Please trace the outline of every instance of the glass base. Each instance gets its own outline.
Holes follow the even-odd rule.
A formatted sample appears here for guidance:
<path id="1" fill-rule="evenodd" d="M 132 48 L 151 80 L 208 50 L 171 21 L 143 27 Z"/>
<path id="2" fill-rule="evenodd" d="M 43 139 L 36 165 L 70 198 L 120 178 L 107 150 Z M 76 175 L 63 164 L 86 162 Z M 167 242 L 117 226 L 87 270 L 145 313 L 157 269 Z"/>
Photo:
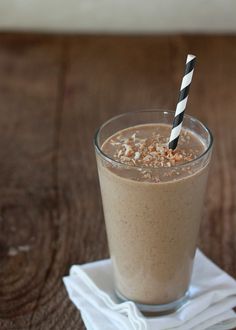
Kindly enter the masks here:
<path id="1" fill-rule="evenodd" d="M 188 290 L 184 296 L 177 300 L 173 302 L 166 304 L 156 305 L 148 304 L 144 304 L 138 303 L 129 299 L 128 299 L 119 292 L 116 289 L 116 294 L 118 298 L 121 302 L 130 301 L 134 302 L 137 307 L 142 313 L 144 315 L 150 317 L 165 315 L 167 315 L 173 313 L 182 307 L 183 305 L 187 303 L 189 296 Z"/>

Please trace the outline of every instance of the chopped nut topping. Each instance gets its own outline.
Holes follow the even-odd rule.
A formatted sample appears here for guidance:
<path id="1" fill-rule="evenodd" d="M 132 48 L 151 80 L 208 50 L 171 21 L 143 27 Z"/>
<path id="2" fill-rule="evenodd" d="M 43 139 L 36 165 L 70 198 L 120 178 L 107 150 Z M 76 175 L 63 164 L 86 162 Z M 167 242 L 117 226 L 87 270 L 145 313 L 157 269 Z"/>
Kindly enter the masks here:
<path id="1" fill-rule="evenodd" d="M 127 144 L 124 144 L 125 150 L 125 156 L 129 156 L 128 157 L 132 156 L 134 152 L 131 146 Z"/>
<path id="2" fill-rule="evenodd" d="M 136 153 L 135 151 L 134 160 L 138 160 L 139 159 L 141 155 L 140 152 L 137 151 Z"/>
<path id="3" fill-rule="evenodd" d="M 169 149 L 166 143 L 160 142 L 160 134 L 153 133 L 150 138 L 139 138 L 137 132 L 133 133 L 131 136 L 125 137 L 121 134 L 117 136 L 114 142 L 114 136 L 110 143 L 115 146 L 115 153 L 114 157 L 124 163 L 128 165 L 144 166 L 157 168 L 158 167 L 172 167 L 177 165 L 181 163 L 189 162 L 195 158 L 195 156 L 192 149 L 189 150 L 192 151 L 188 153 L 184 150 L 175 150 Z M 184 132 L 184 139 L 188 136 L 186 132 Z"/>
<path id="4" fill-rule="evenodd" d="M 183 130 L 180 136 L 177 148 L 174 150 L 168 148 L 169 130 L 167 126 L 161 129 L 154 125 L 148 127 L 138 126 L 120 131 L 105 142 L 102 149 L 107 153 L 112 155 L 115 160 L 119 162 L 136 168 L 141 173 L 137 176 L 137 180 L 143 180 L 157 183 L 159 182 L 169 178 L 179 178 L 187 173 L 190 174 L 194 173 L 194 163 L 186 166 L 177 168 L 178 165 L 185 164 L 197 158 L 203 150 L 198 142 L 189 131 Z M 152 170 L 156 168 L 166 168 L 166 171 L 156 172 Z M 149 167 L 150 172 L 147 171 Z"/>

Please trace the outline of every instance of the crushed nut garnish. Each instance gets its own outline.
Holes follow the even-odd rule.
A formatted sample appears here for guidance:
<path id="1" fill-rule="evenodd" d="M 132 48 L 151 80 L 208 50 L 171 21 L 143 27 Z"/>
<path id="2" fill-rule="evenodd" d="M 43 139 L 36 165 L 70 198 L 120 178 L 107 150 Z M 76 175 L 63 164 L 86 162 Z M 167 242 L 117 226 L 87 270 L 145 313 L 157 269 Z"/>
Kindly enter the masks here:
<path id="1" fill-rule="evenodd" d="M 193 165 L 187 165 L 187 164 L 198 157 L 202 151 L 199 144 L 189 131 L 183 130 L 180 136 L 177 148 L 174 151 L 168 148 L 169 131 L 164 129 L 163 131 L 154 126 L 151 127 L 147 130 L 141 126 L 137 126 L 138 130 L 134 128 L 121 131 L 118 133 L 113 135 L 104 145 L 104 151 L 111 154 L 116 161 L 136 168 L 140 173 L 137 179 L 158 183 L 166 177 L 165 179 L 177 177 L 179 178 L 186 173 L 190 174 L 194 173 Z M 153 169 L 162 167 L 168 169 L 167 171 L 157 172 L 153 172 Z M 186 164 L 187 166 L 177 168 L 177 165 Z M 147 172 L 149 167 L 150 172 Z"/>
<path id="2" fill-rule="evenodd" d="M 175 151 L 168 148 L 167 143 L 163 143 L 163 138 L 160 143 L 160 134 L 153 133 L 150 138 L 143 138 L 138 137 L 138 132 L 132 132 L 132 136 L 125 137 L 121 134 L 114 138 L 114 136 L 111 143 L 115 148 L 115 152 L 114 157 L 124 163 L 128 165 L 132 165 L 148 167 L 156 168 L 161 167 L 172 167 L 184 163 L 188 162 L 196 158 L 196 154 L 195 156 L 192 149 L 188 150 L 192 152 L 186 152 L 186 150 L 178 150 L 178 147 Z M 189 135 L 185 132 L 183 133 L 184 139 Z"/>

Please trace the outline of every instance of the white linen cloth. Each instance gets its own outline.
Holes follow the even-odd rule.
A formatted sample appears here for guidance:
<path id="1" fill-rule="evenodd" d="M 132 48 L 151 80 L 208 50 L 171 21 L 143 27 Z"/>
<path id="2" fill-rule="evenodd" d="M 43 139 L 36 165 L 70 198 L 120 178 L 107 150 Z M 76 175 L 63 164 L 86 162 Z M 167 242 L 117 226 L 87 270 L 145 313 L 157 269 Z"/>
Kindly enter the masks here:
<path id="1" fill-rule="evenodd" d="M 197 250 L 194 263 L 193 274 L 190 289 L 190 301 L 177 311 L 169 315 L 156 317 L 146 318 L 141 314 L 133 302 L 126 302 L 120 303 L 116 297 L 114 291 L 111 260 L 110 259 L 98 261 L 82 265 L 75 265 L 71 267 L 69 276 L 63 278 L 63 280 L 71 300 L 80 311 L 84 322 L 88 330 L 165 330 L 169 329 L 180 330 L 202 330 L 206 329 L 213 330 L 219 330 L 232 329 L 236 328 L 236 313 L 232 310 L 236 305 L 236 281 L 222 270 L 218 267 L 198 250 Z"/>

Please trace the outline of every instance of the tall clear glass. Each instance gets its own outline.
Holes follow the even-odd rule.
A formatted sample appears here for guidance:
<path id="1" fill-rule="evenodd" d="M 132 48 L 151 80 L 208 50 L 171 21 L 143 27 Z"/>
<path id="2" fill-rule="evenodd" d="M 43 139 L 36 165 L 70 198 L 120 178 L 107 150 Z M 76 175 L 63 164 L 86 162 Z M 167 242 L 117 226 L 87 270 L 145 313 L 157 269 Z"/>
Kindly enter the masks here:
<path id="1" fill-rule="evenodd" d="M 144 168 L 153 177 L 158 177 L 158 184 L 149 180 L 149 175 L 140 178 L 141 167 L 122 164 L 103 152 L 102 145 L 110 136 L 123 129 L 137 125 L 158 123 L 172 125 L 175 112 L 158 110 L 147 110 L 123 114 L 109 120 L 100 127 L 96 133 L 94 140 L 106 227 L 110 253 L 112 261 L 117 296 L 122 300 L 133 300 L 143 312 L 160 312 L 168 313 L 178 308 L 187 300 L 198 234 L 201 220 L 210 159 L 213 141 L 212 135 L 207 127 L 195 118 L 185 115 L 183 126 L 196 136 L 204 145 L 204 151 L 197 158 L 186 163 L 168 168 Z"/>

